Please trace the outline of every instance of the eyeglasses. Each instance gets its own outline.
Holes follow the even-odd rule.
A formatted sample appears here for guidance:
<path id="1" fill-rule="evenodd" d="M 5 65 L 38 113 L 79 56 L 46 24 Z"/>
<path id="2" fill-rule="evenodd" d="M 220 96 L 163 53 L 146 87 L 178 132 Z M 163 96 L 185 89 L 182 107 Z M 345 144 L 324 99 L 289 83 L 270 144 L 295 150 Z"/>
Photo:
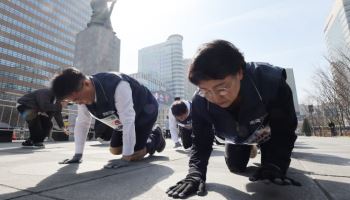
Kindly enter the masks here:
<path id="1" fill-rule="evenodd" d="M 224 86 L 217 88 L 211 91 L 209 90 L 197 89 L 199 90 L 198 93 L 199 96 L 209 99 L 213 99 L 214 96 L 221 96 L 221 97 L 225 96 L 229 94 L 229 91 L 233 84 L 233 81 L 230 81 L 229 83 Z"/>
<path id="2" fill-rule="evenodd" d="M 71 103 L 73 103 L 73 104 L 78 102 L 81 101 L 82 97 L 82 94 L 81 94 L 84 87 L 84 85 L 82 82 L 79 87 L 75 91 L 71 93 L 70 97 L 68 99 L 64 99 L 64 101 Z"/>

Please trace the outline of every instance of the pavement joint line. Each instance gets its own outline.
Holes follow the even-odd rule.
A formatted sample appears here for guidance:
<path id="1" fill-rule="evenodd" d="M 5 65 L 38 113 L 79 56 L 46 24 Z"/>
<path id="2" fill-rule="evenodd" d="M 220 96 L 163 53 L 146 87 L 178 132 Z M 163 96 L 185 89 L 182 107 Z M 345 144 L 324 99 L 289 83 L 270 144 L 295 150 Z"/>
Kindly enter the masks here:
<path id="1" fill-rule="evenodd" d="M 9 200 L 23 197 L 28 196 L 35 194 L 35 192 L 25 189 L 22 189 L 7 185 L 1 184 L 0 185 L 1 186 L 13 189 L 20 191 L 26 192 L 30 194 L 26 194 L 15 196 L 17 197 L 11 197 L 4 200 Z"/>
<path id="2" fill-rule="evenodd" d="M 335 175 L 329 174 L 322 174 L 311 172 L 306 172 L 306 174 L 310 175 L 325 176 L 329 177 L 344 178 L 350 178 L 350 176 Z"/>
<path id="3" fill-rule="evenodd" d="M 305 170 L 306 174 L 308 174 L 310 178 L 316 185 L 325 196 L 328 200 L 334 200 L 329 193 L 328 191 L 327 193 L 327 189 L 326 191 L 319 182 L 315 179 L 311 173 L 309 173 L 311 174 L 307 173 L 311 171 L 309 170 L 308 169 L 303 163 L 302 160 L 297 159 L 300 164 L 306 171 Z"/>
<path id="4" fill-rule="evenodd" d="M 30 192 L 30 193 L 33 192 L 25 189 L 22 189 L 7 185 L 3 184 L 0 183 L 0 187 L 1 186 L 13 189 L 21 191 Z"/>
<path id="5" fill-rule="evenodd" d="M 334 200 L 334 198 L 332 198 L 332 197 L 328 191 L 326 190 L 325 189 L 317 180 L 312 177 L 313 182 L 318 186 L 321 191 L 325 194 L 326 198 L 328 198 L 330 200 Z"/>
<path id="6" fill-rule="evenodd" d="M 65 199 L 60 199 L 56 197 L 52 197 L 47 195 L 42 194 L 42 193 L 47 192 L 54 190 L 72 186 L 75 185 L 89 182 L 101 179 L 112 176 L 117 175 L 123 173 L 129 173 L 137 170 L 155 166 L 155 164 L 147 163 L 148 164 L 138 167 L 132 168 L 132 169 L 120 172 L 118 172 L 106 175 L 88 179 L 59 186 L 46 189 L 37 191 L 33 191 L 25 189 L 20 189 L 13 187 L 5 185 L 3 186 L 23 191 L 30 193 L 22 196 L 37 195 L 52 198 L 54 198 L 58 200 L 63 200 Z M 159 164 L 162 164 L 168 162 L 179 160 L 188 157 L 182 157 L 184 158 L 179 158 L 167 161 L 160 162 Z M 19 197 L 14 197 L 16 198 L 11 198 L 9 199 L 14 199 Z M 0 185 L 4 185 L 2 184 L 0 184 Z"/>

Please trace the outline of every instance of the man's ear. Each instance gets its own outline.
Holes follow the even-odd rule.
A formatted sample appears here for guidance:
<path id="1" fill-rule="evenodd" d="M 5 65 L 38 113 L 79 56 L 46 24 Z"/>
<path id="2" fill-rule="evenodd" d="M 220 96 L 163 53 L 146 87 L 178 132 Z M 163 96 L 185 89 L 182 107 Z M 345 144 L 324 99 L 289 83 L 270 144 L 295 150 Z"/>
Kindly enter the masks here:
<path id="1" fill-rule="evenodd" d="M 238 76 L 239 80 L 242 80 L 243 78 L 243 71 L 241 67 L 238 72 Z"/>
<path id="2" fill-rule="evenodd" d="M 89 79 L 85 79 L 83 82 L 83 85 L 89 87 L 91 83 Z"/>

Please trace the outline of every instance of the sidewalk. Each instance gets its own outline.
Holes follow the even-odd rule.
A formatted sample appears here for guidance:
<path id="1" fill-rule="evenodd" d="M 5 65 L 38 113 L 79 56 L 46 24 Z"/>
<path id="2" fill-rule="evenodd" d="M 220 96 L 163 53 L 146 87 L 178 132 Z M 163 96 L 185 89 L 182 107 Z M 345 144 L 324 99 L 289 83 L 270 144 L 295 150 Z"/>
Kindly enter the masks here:
<path id="1" fill-rule="evenodd" d="M 169 199 L 165 193 L 166 189 L 181 179 L 185 177 L 188 169 L 188 153 L 180 148 L 175 150 L 171 141 L 167 140 L 168 145 L 165 151 L 143 161 L 137 162 L 130 166 L 118 169 L 102 169 L 108 161 L 120 157 L 110 155 L 107 145 L 102 145 L 97 142 L 87 142 L 83 162 L 79 165 L 59 165 L 58 161 L 71 157 L 74 151 L 74 142 L 47 143 L 45 149 L 37 150 L 21 149 L 19 143 L 0 143 L 0 199 L 32 200 L 82 200 L 99 199 L 124 200 L 131 199 L 148 200 Z M 346 200 L 350 199 L 350 138 L 339 138 L 298 137 L 290 169 L 288 175 L 294 178 L 302 183 L 303 187 L 289 186 L 277 186 L 260 182 L 255 184 L 248 180 L 248 176 L 253 172 L 260 160 L 260 155 L 250 161 L 247 173 L 243 175 L 236 175 L 229 172 L 224 161 L 224 147 L 215 145 L 208 169 L 207 182 L 208 194 L 203 197 L 193 196 L 188 199 L 219 200 L 224 199 L 247 200 L 251 199 L 268 200 L 273 199 L 292 200 Z"/>

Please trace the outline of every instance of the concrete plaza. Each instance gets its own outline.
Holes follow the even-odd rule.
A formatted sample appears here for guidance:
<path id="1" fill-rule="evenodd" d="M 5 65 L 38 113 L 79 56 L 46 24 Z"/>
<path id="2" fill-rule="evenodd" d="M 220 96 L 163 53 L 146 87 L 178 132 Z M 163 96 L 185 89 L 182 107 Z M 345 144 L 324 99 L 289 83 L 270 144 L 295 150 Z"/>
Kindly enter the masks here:
<path id="1" fill-rule="evenodd" d="M 166 189 L 181 179 L 185 177 L 188 169 L 188 152 L 181 149 L 172 149 L 173 143 L 167 139 L 168 144 L 164 152 L 124 168 L 116 169 L 102 169 L 108 161 L 120 157 L 110 155 L 107 145 L 101 145 L 97 141 L 87 142 L 82 164 L 61 165 L 57 162 L 71 157 L 74 151 L 74 142 L 62 142 L 46 143 L 46 148 L 38 150 L 22 149 L 19 143 L 0 143 L 0 199 L 11 199 L 22 200 L 26 199 L 41 200 L 75 200 L 105 199 L 118 200 L 137 199 L 141 200 L 170 199 L 165 193 Z M 267 200 L 271 199 L 294 200 L 350 200 L 350 138 L 346 137 L 299 137 L 296 144 L 290 169 L 288 175 L 302 183 L 302 187 L 290 186 L 278 186 L 262 182 L 253 183 L 248 180 L 248 176 L 256 169 L 260 159 L 260 155 L 250 161 L 247 173 L 240 175 L 230 173 L 226 166 L 224 159 L 224 148 L 220 146 L 215 146 L 209 163 L 207 179 L 208 194 L 202 197 L 193 196 L 188 199 L 206 199 L 215 200 L 228 199 L 243 200 L 256 199 Z"/>

